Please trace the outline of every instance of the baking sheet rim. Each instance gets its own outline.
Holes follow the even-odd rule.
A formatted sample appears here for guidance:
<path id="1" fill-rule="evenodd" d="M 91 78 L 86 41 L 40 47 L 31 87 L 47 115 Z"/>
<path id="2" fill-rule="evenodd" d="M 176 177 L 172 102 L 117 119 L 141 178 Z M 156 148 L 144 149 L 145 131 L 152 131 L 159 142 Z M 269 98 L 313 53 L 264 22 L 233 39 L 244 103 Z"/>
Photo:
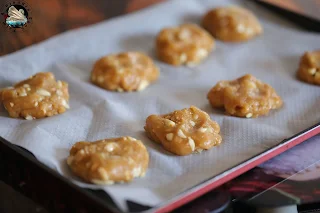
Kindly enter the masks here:
<path id="1" fill-rule="evenodd" d="M 310 138 L 320 133 L 320 122 L 282 141 L 268 149 L 242 162 L 235 166 L 224 171 L 219 174 L 207 179 L 196 185 L 184 191 L 175 197 L 148 210 L 142 212 L 145 213 L 154 212 L 158 213 L 162 213 L 166 212 L 171 211 L 188 202 L 197 198 L 215 188 L 240 175 L 266 161 L 305 141 Z"/>
<path id="2" fill-rule="evenodd" d="M 262 152 L 219 174 L 210 178 L 209 178 L 177 195 L 166 202 L 160 204 L 147 210 L 143 211 L 143 213 L 152 213 L 150 212 L 161 213 L 171 211 L 197 198 L 213 189 L 242 174 L 260 164 L 307 140 L 308 139 L 320 133 L 320 122 L 296 134 L 291 137 L 280 142 L 269 149 Z M 41 168 L 47 170 L 51 174 L 53 173 L 54 176 L 58 176 L 59 179 L 67 184 L 71 184 L 73 188 L 77 188 L 81 192 L 98 202 L 112 211 L 116 210 L 108 203 L 98 201 L 95 196 L 91 195 L 86 192 L 86 189 L 82 188 L 75 184 L 69 179 L 42 163 L 33 155 L 34 159 L 31 159 L 30 156 L 26 156 L 25 151 L 21 149 L 21 152 L 16 150 L 20 147 L 16 145 L 0 136 L 0 142 L 6 142 L 15 147 L 13 150 L 30 160 L 35 164 Z M 7 145 L 6 143 L 3 145 Z"/>

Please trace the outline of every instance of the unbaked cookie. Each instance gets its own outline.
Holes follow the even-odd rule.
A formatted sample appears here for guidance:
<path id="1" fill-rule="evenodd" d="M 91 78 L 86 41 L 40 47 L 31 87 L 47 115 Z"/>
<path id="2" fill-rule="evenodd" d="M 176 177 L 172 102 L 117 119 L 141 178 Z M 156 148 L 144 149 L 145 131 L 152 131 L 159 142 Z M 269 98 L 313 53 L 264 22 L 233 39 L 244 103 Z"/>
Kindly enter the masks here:
<path id="1" fill-rule="evenodd" d="M 192 105 L 189 109 L 187 108 L 175 111 L 169 114 L 161 115 L 150 115 L 146 120 L 145 130 L 150 138 L 151 139 L 156 142 L 162 144 L 165 149 L 177 155 L 188 155 L 194 152 L 200 152 L 203 150 L 207 150 L 221 143 L 222 139 L 219 133 L 220 131 L 220 127 L 216 122 L 211 120 L 208 114 Z"/>
<path id="2" fill-rule="evenodd" d="M 163 29 L 158 35 L 156 39 L 156 44 L 157 54 L 160 60 L 169 64 L 177 66 L 185 64 L 191 66 L 195 65 L 201 62 L 212 50 L 214 46 L 214 40 L 211 35 L 201 28 L 193 24 L 184 24 L 177 27 L 167 28 Z"/>
<path id="3" fill-rule="evenodd" d="M 70 155 L 67 160 L 67 163 L 73 172 L 75 174 L 84 180 L 96 184 L 112 184 L 116 182 L 127 182 L 132 181 L 133 178 L 138 177 L 142 177 L 145 175 L 149 161 L 149 155 L 146 148 L 141 141 L 131 137 L 122 137 L 120 138 L 114 138 L 101 140 L 93 142 L 78 142 L 74 144 L 70 151 Z"/>
<path id="4" fill-rule="evenodd" d="M 38 73 L 35 75 L 14 85 L 14 87 L 2 89 L 0 93 L 0 100 L 11 117 L 16 118 L 20 117 L 29 120 L 52 116 L 58 114 L 65 112 L 69 107 L 68 100 L 69 102 L 68 83 L 61 81 L 56 81 L 54 75 L 50 72 L 45 72 L 43 73 Z"/>
<path id="5" fill-rule="evenodd" d="M 98 86 L 108 90 L 116 91 L 120 92 L 127 91 L 127 92 L 134 91 L 139 91 L 145 89 L 149 84 L 157 79 L 159 75 L 159 70 L 153 62 L 151 58 L 142 53 L 136 52 L 126 52 L 113 55 L 108 55 L 98 60 L 95 64 L 92 71 L 91 76 L 91 81 Z"/>
<path id="6" fill-rule="evenodd" d="M 267 114 L 272 109 L 276 109 L 281 107 L 283 102 L 274 89 L 269 85 L 262 82 L 251 75 L 248 74 L 232 81 L 219 81 L 209 92 L 207 96 L 210 102 L 213 107 L 219 108 L 223 107 L 227 113 L 234 116 L 243 117 L 249 118 Z"/>
<path id="7" fill-rule="evenodd" d="M 220 40 L 228 42 L 237 42 L 246 41 L 262 33 L 263 30 L 259 22 L 252 12 L 246 9 L 240 7 L 234 6 L 227 7 L 221 7 L 213 9 L 206 14 L 203 19 L 202 23 L 203 27 L 209 31 L 214 37 Z"/>
<path id="8" fill-rule="evenodd" d="M 308 52 L 307 52 L 302 56 L 297 74 L 299 78 L 303 81 L 313 84 L 315 84 L 320 85 L 320 50 L 316 50 L 318 51 Z"/>

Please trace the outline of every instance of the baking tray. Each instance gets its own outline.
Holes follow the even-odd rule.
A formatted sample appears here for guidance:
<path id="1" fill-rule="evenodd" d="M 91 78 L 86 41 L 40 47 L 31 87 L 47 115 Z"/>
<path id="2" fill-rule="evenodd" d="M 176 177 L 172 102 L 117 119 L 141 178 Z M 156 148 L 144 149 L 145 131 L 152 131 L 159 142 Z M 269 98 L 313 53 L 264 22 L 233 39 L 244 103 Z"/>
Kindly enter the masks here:
<path id="1" fill-rule="evenodd" d="M 74 184 L 68 179 L 62 176 L 54 170 L 41 163 L 30 153 L 24 149 L 19 147 L 0 137 L 0 159 L 2 163 L 0 170 L 9 173 L 1 178 L 9 184 L 16 187 L 20 191 L 22 191 L 37 202 L 44 205 L 54 212 L 64 212 L 69 209 L 73 211 L 77 210 L 85 212 L 115 212 L 120 213 L 122 211 L 116 207 L 111 198 L 103 191 L 88 190 L 80 187 Z M 174 199 L 169 201 L 166 206 L 159 208 L 152 212 L 162 213 L 171 211 L 193 200 L 210 191 L 273 157 L 287 150 L 320 133 L 320 122 L 270 148 L 267 152 L 260 153 L 247 161 L 238 165 L 234 171 L 218 181 L 214 182 L 207 180 L 191 189 L 188 193 L 184 193 Z M 129 212 L 147 212 L 150 207 L 137 204 L 133 202 L 128 202 Z M 29 190 L 19 188 L 22 182 L 28 186 Z"/>
<path id="2" fill-rule="evenodd" d="M 182 205 L 187 202 L 192 200 L 209 191 L 252 168 L 257 165 L 279 154 L 292 147 L 317 134 L 320 132 L 320 123 L 318 123 L 297 134 L 280 142 L 267 150 L 256 155 L 248 160 L 237 165 L 233 168 L 229 168 L 231 171 L 225 176 L 217 181 L 210 179 L 204 181 L 196 186 L 188 189 L 173 199 L 168 201 L 164 206 L 152 209 L 152 212 L 168 212 Z M 24 153 L 21 149 L 11 145 L 11 147 L 9 141 L 1 140 L 5 146 L 13 151 L 18 153 L 24 157 L 30 163 L 43 170 L 55 180 L 58 185 L 62 184 L 64 188 L 68 188 L 83 199 L 87 199 L 89 205 L 93 205 L 89 202 L 93 202 L 97 208 L 95 212 L 102 209 L 104 210 L 108 209 L 114 212 L 120 212 L 112 203 L 112 201 L 105 193 L 97 192 L 80 188 L 71 183 L 69 180 L 59 175 L 58 173 L 43 165 L 29 155 Z M 147 210 L 149 208 L 141 205 L 139 211 Z M 134 204 L 129 204 L 135 206 L 139 206 Z"/>
<path id="3" fill-rule="evenodd" d="M 254 2 L 260 5 L 277 14 L 287 20 L 299 26 L 304 29 L 309 31 L 320 32 L 320 19 L 315 16 L 315 15 L 320 16 L 317 14 L 313 14 L 312 11 L 304 10 L 304 8 L 301 8 L 297 2 L 301 2 L 304 0 L 293 1 L 271 0 L 248 0 Z M 320 6 L 316 4 L 316 1 L 310 1 L 310 4 L 312 4 L 320 9 Z M 299 8 L 301 11 L 298 12 L 289 7 Z"/>

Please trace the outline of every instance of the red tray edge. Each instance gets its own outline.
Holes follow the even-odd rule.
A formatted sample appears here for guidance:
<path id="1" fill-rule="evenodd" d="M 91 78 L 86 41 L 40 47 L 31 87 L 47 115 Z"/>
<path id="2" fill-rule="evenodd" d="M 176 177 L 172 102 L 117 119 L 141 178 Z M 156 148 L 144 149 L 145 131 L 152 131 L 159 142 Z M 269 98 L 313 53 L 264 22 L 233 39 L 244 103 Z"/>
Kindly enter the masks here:
<path id="1" fill-rule="evenodd" d="M 180 195 L 169 201 L 163 206 L 156 209 L 152 209 L 145 212 L 149 212 L 162 213 L 169 212 L 197 198 L 215 188 L 227 182 L 251 169 L 272 158 L 297 145 L 316 135 L 320 133 L 320 122 L 312 127 L 284 141 L 270 149 L 237 166 L 228 171 L 224 172 L 228 174 L 220 178 L 213 178 L 197 186 L 193 189 Z M 221 174 L 216 177 L 222 176 Z"/>

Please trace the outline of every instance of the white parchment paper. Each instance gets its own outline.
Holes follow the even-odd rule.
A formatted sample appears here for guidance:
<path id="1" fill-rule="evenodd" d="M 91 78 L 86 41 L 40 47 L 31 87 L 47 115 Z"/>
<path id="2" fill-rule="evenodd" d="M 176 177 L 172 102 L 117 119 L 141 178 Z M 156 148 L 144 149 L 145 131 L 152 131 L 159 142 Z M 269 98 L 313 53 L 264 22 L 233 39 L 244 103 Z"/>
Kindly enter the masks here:
<path id="1" fill-rule="evenodd" d="M 241 1 L 205 0 L 173 0 L 141 11 L 136 13 L 65 33 L 38 44 L 0 58 L 0 87 L 9 86 L 38 72 L 45 71 L 52 71 L 58 80 L 63 80 L 69 82 L 71 109 L 63 114 L 48 118 L 30 121 L 10 118 L 3 108 L 0 114 L 0 135 L 8 140 L 29 150 L 42 162 L 83 187 L 103 189 L 109 193 L 121 209 L 126 210 L 125 200 L 131 200 L 148 206 L 158 206 L 189 188 L 226 170 L 242 162 L 320 121 L 320 87 L 298 81 L 295 75 L 300 57 L 305 51 L 320 48 L 320 36 L 299 30 L 280 20 L 274 15 L 253 5 L 244 5 Z M 190 22 L 198 23 L 205 12 L 212 7 L 232 4 L 239 4 L 250 9 L 257 14 L 264 28 L 264 35 L 245 43 L 235 44 L 216 42 L 216 48 L 202 64 L 194 68 L 182 67 L 173 67 L 160 62 L 154 57 L 154 42 L 156 34 L 164 27 Z M 72 175 L 66 164 L 68 152 L 73 143 L 82 140 L 92 141 L 105 138 L 118 137 L 127 135 L 142 140 L 147 147 L 150 154 L 150 166 L 145 178 L 137 179 L 131 183 L 102 187 L 83 183 Z M 188 107 L 194 105 L 208 112 L 212 118 L 220 124 L 223 141 L 222 145 L 202 153 L 183 157 L 175 156 L 163 150 L 161 146 L 155 144 L 146 137 L 143 128 L 147 116 L 151 114 L 161 114 Z M 250 73 L 273 86 L 284 101 L 284 108 L 271 112 L 269 116 L 252 119 L 246 119 L 227 116 L 221 112 L 210 107 L 206 98 L 208 90 L 220 80 L 234 79 L 247 73 Z M 161 71 L 160 79 L 142 92 L 130 93 L 119 93 L 106 91 L 89 83 L 89 77 L 93 62 L 103 55 L 130 50 L 142 51 L 154 58 Z"/>

